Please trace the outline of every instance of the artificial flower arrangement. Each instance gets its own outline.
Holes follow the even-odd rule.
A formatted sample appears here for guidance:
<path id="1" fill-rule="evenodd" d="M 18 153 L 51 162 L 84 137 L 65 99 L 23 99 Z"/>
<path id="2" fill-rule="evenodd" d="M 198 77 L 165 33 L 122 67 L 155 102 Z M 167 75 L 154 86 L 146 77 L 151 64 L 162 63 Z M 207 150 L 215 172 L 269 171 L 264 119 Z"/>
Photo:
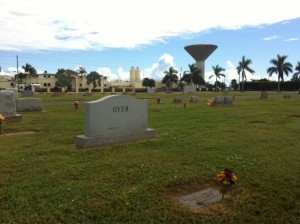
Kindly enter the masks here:
<path id="1" fill-rule="evenodd" d="M 4 134 L 2 131 L 1 126 L 2 128 L 2 123 L 6 121 L 6 117 L 1 114 L 0 115 L 0 135 L 3 133 Z"/>
<path id="2" fill-rule="evenodd" d="M 210 106 L 212 106 L 214 103 L 214 99 L 208 99 L 207 105 Z"/>
<path id="3" fill-rule="evenodd" d="M 235 186 L 237 181 L 237 176 L 229 169 L 224 169 L 224 170 L 220 172 L 217 176 L 218 179 L 222 184 L 221 190 L 220 190 L 222 194 L 222 201 L 226 193 L 231 186 Z"/>

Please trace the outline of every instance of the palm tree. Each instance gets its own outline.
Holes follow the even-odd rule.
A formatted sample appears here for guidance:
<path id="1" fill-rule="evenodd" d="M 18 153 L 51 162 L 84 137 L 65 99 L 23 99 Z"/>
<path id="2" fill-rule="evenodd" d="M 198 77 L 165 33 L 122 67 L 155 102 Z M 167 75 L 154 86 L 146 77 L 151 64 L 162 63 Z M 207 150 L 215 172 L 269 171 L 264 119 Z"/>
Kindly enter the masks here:
<path id="1" fill-rule="evenodd" d="M 214 74 L 209 77 L 209 79 L 214 76 L 216 77 L 215 87 L 215 91 L 217 91 L 217 79 L 221 77 L 220 76 L 224 77 L 226 76 L 222 73 L 220 73 L 225 71 L 226 70 L 218 65 L 215 66 L 212 66 L 213 70 L 214 70 Z"/>
<path id="2" fill-rule="evenodd" d="M 173 83 L 177 83 L 178 81 L 178 77 L 177 75 L 178 71 L 176 70 L 171 66 L 170 66 L 169 70 L 164 72 L 165 76 L 163 77 L 162 82 L 164 85 L 165 83 L 168 88 L 172 89 L 172 85 Z"/>
<path id="3" fill-rule="evenodd" d="M 17 74 L 18 78 L 18 79 L 23 80 L 25 77 L 25 81 L 28 76 L 31 77 L 38 77 L 36 69 L 32 66 L 29 64 L 27 62 L 25 66 L 22 66 L 22 70 L 23 69 L 25 73 L 21 73 Z"/>
<path id="4" fill-rule="evenodd" d="M 269 77 L 270 77 L 274 74 L 272 73 L 278 74 L 278 92 L 280 92 L 280 80 L 284 81 L 284 75 L 285 73 L 287 77 L 290 71 L 291 73 L 293 70 L 293 66 L 291 63 L 284 61 L 286 60 L 288 56 L 286 55 L 280 56 L 278 53 L 277 55 L 277 59 L 271 59 L 270 62 L 273 66 L 272 66 L 267 69 L 267 73 L 269 73 Z"/>
<path id="5" fill-rule="evenodd" d="M 296 71 L 293 75 L 293 79 L 298 80 L 296 79 L 300 79 L 300 61 L 298 61 L 296 66 L 295 69 Z"/>
<path id="6" fill-rule="evenodd" d="M 252 62 L 252 60 L 250 59 L 246 59 L 245 56 L 243 56 L 241 61 L 240 61 L 238 66 L 237 69 L 239 76 L 239 78 L 241 73 L 242 77 L 242 91 L 244 91 L 244 80 L 246 80 L 246 71 L 251 72 L 249 73 L 254 74 L 255 72 L 254 70 L 249 67 L 249 66 Z"/>
<path id="7" fill-rule="evenodd" d="M 185 81 L 187 84 L 188 85 L 198 85 L 205 84 L 204 80 L 203 79 L 200 75 L 201 74 L 201 70 L 196 66 L 196 63 L 192 64 L 189 64 L 189 67 L 190 71 L 185 71 L 182 78 L 181 77 L 181 81 Z"/>
<path id="8" fill-rule="evenodd" d="M 300 92 L 300 63 L 298 60 L 298 63 L 295 68 L 295 72 L 296 71 L 293 75 L 292 81 L 293 80 L 299 80 L 299 94 Z"/>

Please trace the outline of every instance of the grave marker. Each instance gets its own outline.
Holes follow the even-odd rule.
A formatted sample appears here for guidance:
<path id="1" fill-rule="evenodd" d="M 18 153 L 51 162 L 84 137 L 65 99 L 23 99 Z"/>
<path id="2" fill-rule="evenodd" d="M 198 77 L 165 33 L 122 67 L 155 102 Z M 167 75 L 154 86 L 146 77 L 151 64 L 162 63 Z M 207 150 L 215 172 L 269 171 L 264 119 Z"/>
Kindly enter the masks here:
<path id="1" fill-rule="evenodd" d="M 17 122 L 22 120 L 22 116 L 20 114 L 16 114 L 16 104 L 15 93 L 12 91 L 0 91 L 0 114 L 4 115 L 7 119 L 7 122 Z"/>
<path id="2" fill-rule="evenodd" d="M 109 95 L 98 100 L 85 103 L 85 135 L 78 135 L 76 141 L 76 146 L 80 148 L 85 148 L 122 143 L 129 142 L 135 140 L 154 138 L 154 129 L 147 129 L 147 102 L 144 100 L 139 100 L 127 95 Z"/>
<path id="3" fill-rule="evenodd" d="M 218 189 L 212 188 L 207 188 L 207 189 L 189 194 L 181 196 L 178 198 L 181 203 L 191 209 L 198 209 L 204 207 L 202 206 L 207 206 L 222 200 L 222 195 Z"/>
<path id="4" fill-rule="evenodd" d="M 196 93 L 196 86 L 184 86 L 183 89 L 183 93 L 186 94 L 192 94 Z"/>

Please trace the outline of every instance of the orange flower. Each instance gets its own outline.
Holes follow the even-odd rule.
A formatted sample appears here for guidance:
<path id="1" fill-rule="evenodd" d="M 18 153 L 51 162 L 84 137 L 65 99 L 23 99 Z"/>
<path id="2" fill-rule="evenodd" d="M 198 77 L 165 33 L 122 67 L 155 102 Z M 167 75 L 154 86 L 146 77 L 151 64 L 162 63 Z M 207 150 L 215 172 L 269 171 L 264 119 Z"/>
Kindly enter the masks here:
<path id="1" fill-rule="evenodd" d="M 214 99 L 208 99 L 207 105 L 210 106 L 214 103 Z"/>
<path id="2" fill-rule="evenodd" d="M 217 176 L 218 181 L 222 182 L 224 185 L 228 185 L 235 184 L 237 181 L 237 176 L 233 174 L 233 172 L 232 171 L 228 169 L 224 169 L 224 170 L 220 172 Z"/>
<path id="3" fill-rule="evenodd" d="M 234 183 L 235 182 L 237 181 L 237 176 L 233 175 L 231 179 Z"/>

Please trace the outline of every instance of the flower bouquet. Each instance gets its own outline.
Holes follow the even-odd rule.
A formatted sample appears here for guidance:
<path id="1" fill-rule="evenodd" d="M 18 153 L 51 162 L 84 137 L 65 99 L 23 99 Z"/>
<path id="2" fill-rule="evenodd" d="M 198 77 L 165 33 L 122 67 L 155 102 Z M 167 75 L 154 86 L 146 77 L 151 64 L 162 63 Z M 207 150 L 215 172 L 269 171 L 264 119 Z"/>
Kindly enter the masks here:
<path id="1" fill-rule="evenodd" d="M 6 117 L 1 114 L 0 115 L 0 135 L 5 133 L 3 132 L 2 131 L 2 122 L 3 124 L 6 120 Z"/>
<path id="2" fill-rule="evenodd" d="M 212 106 L 214 103 L 214 99 L 208 99 L 207 105 L 210 106 Z"/>
<path id="3" fill-rule="evenodd" d="M 229 189 L 230 187 L 235 186 L 235 185 L 237 181 L 237 176 L 229 169 L 224 169 L 224 170 L 220 172 L 217 176 L 219 183 L 220 181 L 222 185 L 220 191 L 222 194 L 222 200 L 223 200 L 225 195 Z"/>

